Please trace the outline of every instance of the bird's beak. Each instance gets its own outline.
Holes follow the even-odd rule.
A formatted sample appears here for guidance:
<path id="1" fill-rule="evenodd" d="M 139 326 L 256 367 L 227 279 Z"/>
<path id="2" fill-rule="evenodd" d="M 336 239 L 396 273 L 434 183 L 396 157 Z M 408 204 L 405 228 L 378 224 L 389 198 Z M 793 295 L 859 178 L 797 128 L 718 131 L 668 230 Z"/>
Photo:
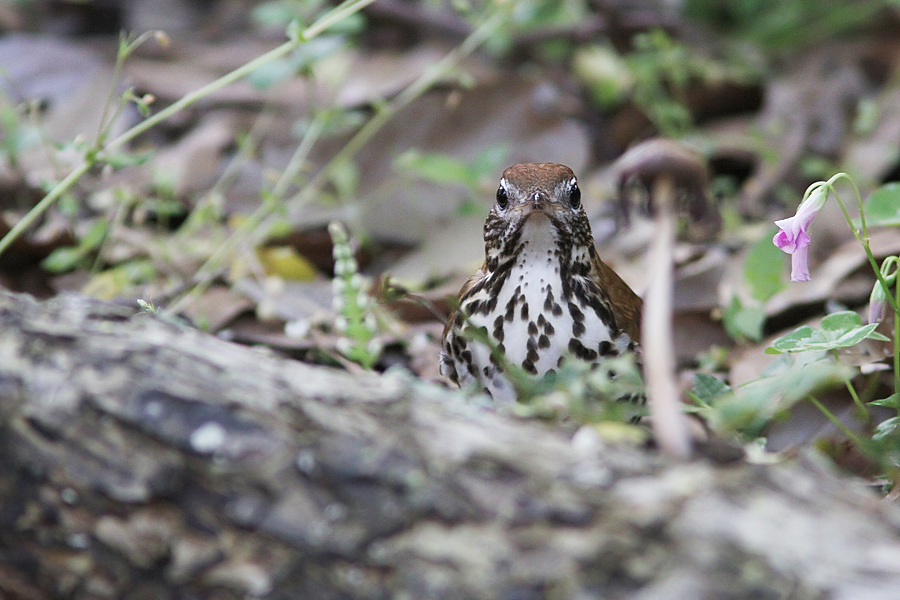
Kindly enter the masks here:
<path id="1" fill-rule="evenodd" d="M 543 192 L 533 192 L 520 206 L 521 210 L 527 215 L 536 211 L 545 212 L 552 208 L 553 203 L 550 200 Z"/>

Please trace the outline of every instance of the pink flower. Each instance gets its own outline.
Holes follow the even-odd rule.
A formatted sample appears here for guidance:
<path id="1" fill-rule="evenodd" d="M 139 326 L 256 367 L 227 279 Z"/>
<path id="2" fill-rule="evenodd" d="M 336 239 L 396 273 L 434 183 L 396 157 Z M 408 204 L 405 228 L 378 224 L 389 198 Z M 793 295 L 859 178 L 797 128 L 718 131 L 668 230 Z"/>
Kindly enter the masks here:
<path id="1" fill-rule="evenodd" d="M 785 252 L 792 255 L 792 270 L 791 277 L 792 281 L 808 281 L 810 277 L 808 267 L 808 248 L 810 241 L 808 230 L 812 222 L 827 200 L 829 189 L 826 185 L 820 185 L 811 192 L 801 203 L 793 217 L 774 222 L 780 229 L 773 239 L 773 243 L 779 248 Z"/>
<path id="2" fill-rule="evenodd" d="M 870 300 L 868 312 L 868 324 L 879 322 L 883 319 L 886 305 L 886 301 L 884 292 L 880 282 L 876 282 L 872 292 L 870 296 Z"/>
<path id="3" fill-rule="evenodd" d="M 885 310 L 888 300 L 887 296 L 891 293 L 890 288 L 895 285 L 898 275 L 898 265 L 900 265 L 900 257 L 894 256 L 890 256 L 881 265 L 881 274 L 889 288 L 883 287 L 880 281 L 876 281 L 870 296 L 868 316 L 868 323 L 880 322 L 884 318 Z"/>

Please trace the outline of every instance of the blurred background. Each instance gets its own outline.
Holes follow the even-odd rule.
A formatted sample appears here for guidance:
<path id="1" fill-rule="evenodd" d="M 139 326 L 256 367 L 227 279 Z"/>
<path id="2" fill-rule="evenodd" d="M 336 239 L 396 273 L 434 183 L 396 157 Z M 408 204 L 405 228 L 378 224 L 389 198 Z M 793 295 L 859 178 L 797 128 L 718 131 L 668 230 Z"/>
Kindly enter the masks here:
<path id="1" fill-rule="evenodd" d="M 841 307 L 863 311 L 875 278 L 835 202 L 815 222 L 811 256 L 812 282 L 788 285 L 789 258 L 771 244 L 775 220 L 791 216 L 808 184 L 846 170 L 866 196 L 877 186 L 900 179 L 900 6 L 895 2 L 826 0 L 642 1 L 594 0 L 377 0 L 231 85 L 187 103 L 183 110 L 110 152 L 57 200 L 0 257 L 0 286 L 44 298 L 69 290 L 136 306 L 136 300 L 238 342 L 267 345 L 298 359 L 353 368 L 341 354 L 332 285 L 333 261 L 328 222 L 344 223 L 375 314 L 376 369 L 398 365 L 426 378 L 437 378 L 438 344 L 448 300 L 483 259 L 481 229 L 502 169 L 519 161 L 566 163 L 577 172 L 601 255 L 639 292 L 646 286 L 645 249 L 652 229 L 617 213 L 615 160 L 634 143 L 659 136 L 678 139 L 698 150 L 708 162 L 714 227 L 701 239 L 685 239 L 677 247 L 676 323 L 679 366 L 684 378 L 706 372 L 734 385 L 759 377 L 775 358 L 763 353 L 772 337 Z M 83 160 L 135 124 L 285 42 L 286 33 L 310 26 L 335 4 L 318 0 L 0 0 L 0 232 L 7 232 Z M 900 252 L 896 228 L 872 228 L 872 249 L 879 257 Z M 770 444 L 783 446 L 816 433 L 824 421 L 793 428 L 783 442 L 771 431 Z M 871 344 L 856 363 L 877 366 L 887 355 L 887 347 Z M 847 205 L 857 205 L 849 187 Z"/>

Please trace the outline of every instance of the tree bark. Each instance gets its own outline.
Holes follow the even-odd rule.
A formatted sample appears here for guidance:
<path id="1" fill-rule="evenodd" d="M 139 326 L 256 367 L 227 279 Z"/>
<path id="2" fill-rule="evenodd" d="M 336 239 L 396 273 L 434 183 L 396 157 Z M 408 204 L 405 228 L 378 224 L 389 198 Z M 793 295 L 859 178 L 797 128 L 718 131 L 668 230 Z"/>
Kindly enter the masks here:
<path id="1" fill-rule="evenodd" d="M 0 295 L 0 598 L 232 599 L 529 598 L 688 599 L 806 599 L 865 600 L 897 597 L 900 586 L 900 514 L 856 481 L 838 475 L 813 455 L 771 466 L 668 459 L 635 445 L 606 443 L 587 427 L 573 436 L 551 424 L 523 420 L 465 401 L 460 393 L 401 374 L 353 376 L 337 370 L 307 365 L 230 343 L 160 318 L 69 295 L 40 304 L 25 296 Z"/>

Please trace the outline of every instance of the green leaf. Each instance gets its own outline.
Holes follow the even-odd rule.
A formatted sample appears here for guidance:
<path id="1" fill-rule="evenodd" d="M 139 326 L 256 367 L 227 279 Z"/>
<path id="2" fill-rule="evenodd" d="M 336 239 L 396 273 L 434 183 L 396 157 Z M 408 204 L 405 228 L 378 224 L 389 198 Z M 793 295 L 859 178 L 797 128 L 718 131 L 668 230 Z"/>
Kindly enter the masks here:
<path id="1" fill-rule="evenodd" d="M 727 334 L 734 339 L 748 339 L 758 342 L 762 337 L 763 327 L 765 320 L 765 313 L 761 306 L 744 306 L 737 296 L 733 296 L 729 305 L 726 309 L 723 316 L 723 321 Z"/>
<path id="2" fill-rule="evenodd" d="M 472 174 L 468 165 L 461 160 L 447 155 L 435 153 L 422 153 L 411 149 L 396 158 L 396 166 L 414 172 L 417 176 L 425 180 L 440 184 L 459 184 L 470 185 L 478 182 L 471 182 Z"/>
<path id="3" fill-rule="evenodd" d="M 864 207 L 867 226 L 900 226 L 900 183 L 888 183 L 875 190 L 865 202 Z"/>
<path id="4" fill-rule="evenodd" d="M 891 395 L 883 399 L 872 401 L 868 403 L 868 405 L 885 407 L 892 408 L 896 410 L 900 411 L 900 392 Z"/>
<path id="5" fill-rule="evenodd" d="M 281 27 L 285 26 L 298 16 L 296 10 L 293 10 L 291 6 L 282 2 L 266 2 L 253 8 L 250 13 L 251 18 L 256 25 L 262 27 Z"/>
<path id="6" fill-rule="evenodd" d="M 295 63 L 288 59 L 276 59 L 264 64 L 257 68 L 248 75 L 247 79 L 254 88 L 261 90 L 265 90 L 277 84 L 292 78 L 297 72 L 297 67 Z"/>
<path id="7" fill-rule="evenodd" d="M 787 285 L 783 279 L 784 267 L 783 252 L 771 242 L 776 230 L 772 228 L 751 248 L 746 257 L 744 265 L 744 279 L 754 299 L 764 302 L 773 296 Z"/>
<path id="8" fill-rule="evenodd" d="M 707 404 L 710 404 L 723 395 L 731 393 L 731 387 L 718 378 L 707 374 L 697 373 L 695 376 L 693 392 L 697 398 Z"/>
<path id="9" fill-rule="evenodd" d="M 105 162 L 115 169 L 121 169 L 123 168 L 142 165 L 148 162 L 156 153 L 152 150 L 135 153 L 121 151 L 102 157 Z"/>
<path id="10" fill-rule="evenodd" d="M 875 441 L 880 441 L 894 433 L 900 424 L 900 417 L 892 417 L 878 424 L 875 429 L 875 432 L 871 438 Z"/>
<path id="11" fill-rule="evenodd" d="M 749 382 L 735 389 L 734 395 L 724 397 L 714 405 L 709 414 L 709 421 L 715 431 L 737 431 L 751 439 L 759 436 L 772 419 L 817 390 L 840 384 L 854 372 L 852 368 L 834 361 L 818 360 L 798 365 L 793 356 L 785 356 L 782 370 L 770 376 Z"/>
<path id="12" fill-rule="evenodd" d="M 41 263 L 42 268 L 53 273 L 60 273 L 69 271 L 79 266 L 84 254 L 78 247 L 61 247 L 52 251 Z"/>
<path id="13" fill-rule="evenodd" d="M 829 315 L 821 320 L 820 328 L 804 326 L 774 341 L 766 353 L 770 354 L 786 352 L 827 351 L 855 345 L 866 339 L 873 339 L 883 341 L 889 341 L 886 337 L 874 331 L 878 323 L 870 324 L 863 326 L 859 315 L 852 311 L 844 311 Z"/>
<path id="14" fill-rule="evenodd" d="M 92 250 L 100 246 L 107 235 L 108 229 L 108 221 L 102 220 L 97 220 L 82 237 L 79 243 L 79 249 L 83 252 Z"/>

